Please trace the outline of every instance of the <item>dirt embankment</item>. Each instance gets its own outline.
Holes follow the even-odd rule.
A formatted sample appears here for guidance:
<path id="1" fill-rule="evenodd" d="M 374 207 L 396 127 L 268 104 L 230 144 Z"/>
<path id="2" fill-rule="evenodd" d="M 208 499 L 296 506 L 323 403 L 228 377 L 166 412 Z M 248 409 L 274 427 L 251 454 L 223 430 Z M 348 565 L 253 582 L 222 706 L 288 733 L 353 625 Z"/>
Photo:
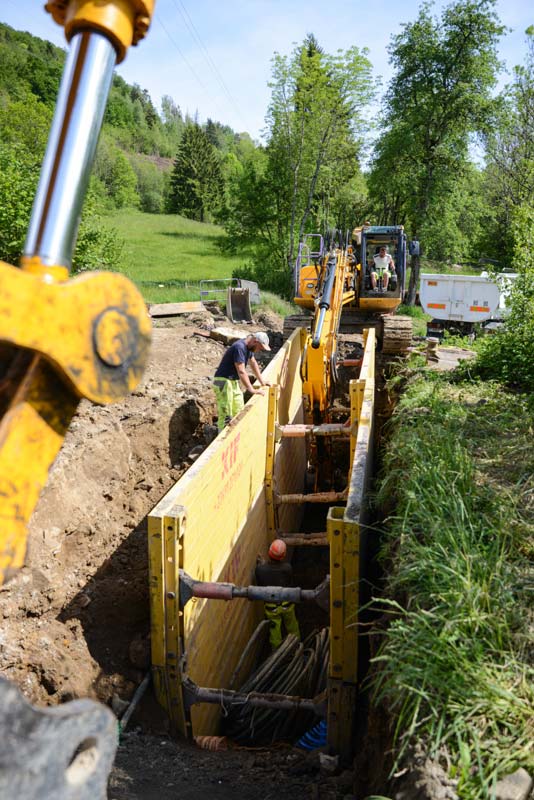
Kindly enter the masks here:
<path id="1" fill-rule="evenodd" d="M 216 409 L 209 380 L 225 349 L 223 344 L 196 335 L 194 330 L 214 324 L 207 314 L 198 318 L 180 320 L 154 330 L 151 359 L 142 385 L 122 403 L 101 409 L 83 401 L 31 521 L 27 562 L 20 574 L 0 590 L 0 673 L 17 684 L 31 702 L 54 704 L 73 697 L 95 696 L 108 703 L 114 694 L 127 700 L 148 666 L 147 636 L 149 625 L 147 574 L 146 515 L 191 463 L 190 450 L 207 446 Z"/>

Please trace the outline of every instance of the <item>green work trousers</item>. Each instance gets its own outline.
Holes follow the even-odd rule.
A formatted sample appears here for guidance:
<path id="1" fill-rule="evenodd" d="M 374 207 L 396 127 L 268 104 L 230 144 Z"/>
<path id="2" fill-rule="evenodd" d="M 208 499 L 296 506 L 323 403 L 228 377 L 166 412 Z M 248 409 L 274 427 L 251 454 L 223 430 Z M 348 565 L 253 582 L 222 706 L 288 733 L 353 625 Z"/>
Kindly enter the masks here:
<path id="1" fill-rule="evenodd" d="M 300 640 L 300 632 L 298 622 L 296 618 L 294 603 L 288 602 L 283 602 L 278 604 L 268 603 L 264 603 L 265 617 L 270 621 L 269 636 L 269 640 L 272 648 L 275 649 L 279 647 L 284 637 L 282 634 L 282 623 L 284 626 L 286 635 L 290 633 L 296 635 Z"/>
<path id="2" fill-rule="evenodd" d="M 218 428 L 221 432 L 227 423 L 244 408 L 244 398 L 239 381 L 216 377 L 213 384 L 216 398 L 218 413 Z"/>

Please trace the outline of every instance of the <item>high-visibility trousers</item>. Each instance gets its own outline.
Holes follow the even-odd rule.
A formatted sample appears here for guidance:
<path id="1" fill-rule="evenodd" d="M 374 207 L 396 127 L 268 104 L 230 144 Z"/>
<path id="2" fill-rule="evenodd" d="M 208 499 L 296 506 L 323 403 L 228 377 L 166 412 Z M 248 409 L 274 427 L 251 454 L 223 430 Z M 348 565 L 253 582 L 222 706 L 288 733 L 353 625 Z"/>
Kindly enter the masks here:
<path id="1" fill-rule="evenodd" d="M 298 622 L 296 618 L 294 603 L 285 601 L 277 604 L 273 603 L 264 603 L 265 616 L 270 622 L 269 635 L 269 640 L 272 648 L 275 649 L 280 646 L 284 637 L 282 634 L 282 623 L 285 629 L 285 635 L 290 633 L 296 635 L 300 640 L 300 632 Z"/>
<path id="2" fill-rule="evenodd" d="M 218 417 L 218 428 L 221 432 L 227 423 L 244 408 L 244 397 L 238 380 L 232 380 L 225 378 L 215 377 L 213 383 L 217 403 Z"/>

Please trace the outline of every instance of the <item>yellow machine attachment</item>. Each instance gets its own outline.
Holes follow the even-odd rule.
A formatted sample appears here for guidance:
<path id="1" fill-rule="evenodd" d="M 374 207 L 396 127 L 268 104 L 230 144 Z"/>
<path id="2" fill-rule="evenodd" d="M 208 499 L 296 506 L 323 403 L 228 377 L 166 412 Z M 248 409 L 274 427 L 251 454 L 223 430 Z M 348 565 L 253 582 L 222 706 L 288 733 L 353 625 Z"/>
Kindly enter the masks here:
<path id="1" fill-rule="evenodd" d="M 325 255 L 317 267 L 310 265 L 302 267 L 300 273 L 300 296 L 295 298 L 295 302 L 304 307 L 316 309 L 312 331 L 307 336 L 301 363 L 301 376 L 303 383 L 303 394 L 306 399 L 306 414 L 316 425 L 327 420 L 327 411 L 332 399 L 336 375 L 337 336 L 343 307 L 354 303 L 356 296 L 354 288 L 355 280 L 354 259 L 351 247 L 333 249 Z"/>
<path id="2" fill-rule="evenodd" d="M 150 321 L 142 298 L 134 286 L 122 276 L 97 272 L 67 281 L 78 225 L 115 65 L 123 59 L 129 46 L 138 42 L 147 31 L 155 0 L 52 0 L 45 6 L 56 22 L 64 26 L 70 45 L 45 158 L 33 208 L 20 269 L 0 262 L 0 583 L 24 563 L 28 522 L 81 397 L 103 404 L 121 399 L 138 384 L 147 360 L 150 338 Z"/>

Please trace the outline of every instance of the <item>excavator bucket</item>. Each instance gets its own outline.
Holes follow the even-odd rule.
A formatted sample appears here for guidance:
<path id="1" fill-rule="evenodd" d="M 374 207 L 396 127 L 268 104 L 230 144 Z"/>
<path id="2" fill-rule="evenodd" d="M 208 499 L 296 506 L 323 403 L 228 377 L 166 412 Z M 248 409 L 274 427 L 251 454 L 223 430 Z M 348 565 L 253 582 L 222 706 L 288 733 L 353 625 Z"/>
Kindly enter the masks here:
<path id="1" fill-rule="evenodd" d="M 249 288 L 242 288 L 229 286 L 227 290 L 227 309 L 226 313 L 228 318 L 234 323 L 247 322 L 252 322 L 250 302 L 250 293 Z"/>

